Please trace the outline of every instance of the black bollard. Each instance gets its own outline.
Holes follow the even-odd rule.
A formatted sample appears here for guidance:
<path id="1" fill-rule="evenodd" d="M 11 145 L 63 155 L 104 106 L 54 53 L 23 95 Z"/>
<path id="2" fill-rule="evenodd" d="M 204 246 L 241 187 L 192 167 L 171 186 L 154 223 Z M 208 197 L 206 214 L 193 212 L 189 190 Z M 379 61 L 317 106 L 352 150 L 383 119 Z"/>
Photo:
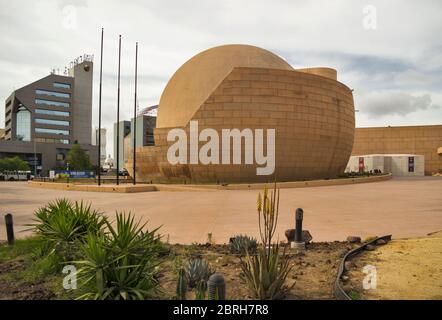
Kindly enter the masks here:
<path id="1" fill-rule="evenodd" d="M 221 275 L 216 273 L 211 276 L 210 277 L 207 283 L 208 287 L 208 299 L 211 300 L 226 300 L 226 296 L 225 289 L 226 288 L 225 283 L 224 277 Z"/>
<path id="2" fill-rule="evenodd" d="M 13 218 L 12 214 L 6 214 L 5 217 L 5 221 L 7 236 L 8 245 L 10 245 L 12 246 L 14 242 L 14 237 L 13 222 Z"/>
<path id="3" fill-rule="evenodd" d="M 298 208 L 296 211 L 295 220 L 296 218 L 296 227 L 295 238 L 295 242 L 299 243 L 303 242 L 302 235 L 302 230 L 303 214 L 303 210 L 302 208 Z"/>

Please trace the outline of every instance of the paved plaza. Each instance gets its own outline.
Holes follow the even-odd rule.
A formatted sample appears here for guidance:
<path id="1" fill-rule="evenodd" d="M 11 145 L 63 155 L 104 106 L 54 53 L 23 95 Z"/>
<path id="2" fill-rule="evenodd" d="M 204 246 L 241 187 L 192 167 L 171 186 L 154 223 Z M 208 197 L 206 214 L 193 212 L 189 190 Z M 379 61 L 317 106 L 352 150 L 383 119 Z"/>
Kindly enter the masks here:
<path id="1" fill-rule="evenodd" d="M 138 217 L 149 221 L 150 228 L 162 225 L 160 232 L 173 243 L 206 242 L 208 232 L 213 234 L 213 239 L 219 243 L 227 242 L 232 235 L 243 234 L 258 236 L 256 204 L 258 190 L 217 190 L 170 192 L 165 191 L 127 194 L 50 190 L 33 188 L 22 182 L 0 182 L 0 240 L 6 239 L 3 215 L 7 213 L 13 213 L 18 237 L 25 237 L 29 232 L 18 232 L 27 229 L 25 225 L 32 222 L 34 209 L 58 198 L 66 198 L 91 202 L 93 207 L 112 217 L 116 211 L 132 212 Z M 442 230 L 442 177 L 424 177 L 420 178 L 395 178 L 389 181 L 355 185 L 316 187 L 297 189 L 281 189 L 280 216 L 277 232 L 280 240 L 285 239 L 283 231 L 294 226 L 294 213 L 297 207 L 304 208 L 304 228 L 311 232 L 315 241 L 326 241 L 343 240 L 349 235 L 367 236 L 392 234 L 394 238 L 421 236 L 431 232 Z"/>

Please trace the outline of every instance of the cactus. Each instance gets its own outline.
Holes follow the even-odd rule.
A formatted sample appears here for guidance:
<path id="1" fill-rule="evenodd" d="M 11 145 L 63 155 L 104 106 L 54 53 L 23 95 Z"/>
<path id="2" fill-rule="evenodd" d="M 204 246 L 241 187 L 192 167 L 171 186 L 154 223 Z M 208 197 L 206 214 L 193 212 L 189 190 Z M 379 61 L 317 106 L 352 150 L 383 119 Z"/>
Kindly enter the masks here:
<path id="1" fill-rule="evenodd" d="M 200 258 L 196 258 L 194 259 L 190 259 L 185 267 L 185 270 L 188 282 L 189 287 L 194 288 L 201 280 L 207 281 L 212 274 L 215 273 L 211 269 L 208 263 L 204 260 Z"/>
<path id="2" fill-rule="evenodd" d="M 220 274 L 213 274 L 209 279 L 207 283 L 208 289 L 208 300 L 226 300 L 226 286 L 224 277 Z"/>
<path id="3" fill-rule="evenodd" d="M 230 239 L 229 244 L 231 253 L 239 254 L 254 253 L 256 252 L 257 244 L 257 240 L 246 235 L 239 235 Z"/>
<path id="4" fill-rule="evenodd" d="M 177 283 L 176 294 L 177 300 L 186 300 L 187 284 L 186 273 L 184 269 L 185 268 L 181 268 L 179 272 L 179 275 Z"/>

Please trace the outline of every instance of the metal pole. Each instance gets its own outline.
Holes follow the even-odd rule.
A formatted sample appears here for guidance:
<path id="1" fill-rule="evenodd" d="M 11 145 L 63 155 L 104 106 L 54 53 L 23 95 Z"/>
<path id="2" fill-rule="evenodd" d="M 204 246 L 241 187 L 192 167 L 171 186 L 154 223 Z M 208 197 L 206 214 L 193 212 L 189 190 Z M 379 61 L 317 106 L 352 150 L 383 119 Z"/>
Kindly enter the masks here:
<path id="1" fill-rule="evenodd" d="M 136 131 L 137 125 L 137 77 L 138 57 L 138 42 L 136 42 L 135 66 L 135 84 L 134 105 L 134 129 L 133 136 L 134 140 L 133 147 L 133 184 L 136 185 L 136 145 L 137 129 Z"/>
<path id="2" fill-rule="evenodd" d="M 101 39 L 101 51 L 100 70 L 100 74 L 99 95 L 99 119 L 98 140 L 98 184 L 100 187 L 101 183 L 101 120 L 102 100 L 102 76 L 103 56 L 103 48 L 104 32 L 104 28 L 102 28 Z"/>
<path id="3" fill-rule="evenodd" d="M 13 222 L 13 218 L 12 214 L 6 214 L 5 217 L 5 221 L 7 236 L 8 245 L 13 245 L 14 241 L 14 237 Z"/>
<path id="4" fill-rule="evenodd" d="M 299 243 L 303 242 L 302 235 L 302 231 L 303 213 L 303 209 L 299 208 L 296 211 L 296 227 L 295 238 L 295 242 Z"/>
<path id="5" fill-rule="evenodd" d="M 34 137 L 34 178 L 37 178 L 37 163 L 36 148 L 36 141 Z"/>
<path id="6" fill-rule="evenodd" d="M 117 160 L 117 173 L 116 171 L 117 177 L 116 182 L 118 186 L 119 184 L 119 172 L 120 170 L 119 161 L 120 149 L 119 151 L 120 141 L 120 122 L 119 118 L 120 104 L 120 79 L 121 59 L 121 35 L 119 35 L 119 50 L 118 71 L 118 82 L 117 103 Z"/>

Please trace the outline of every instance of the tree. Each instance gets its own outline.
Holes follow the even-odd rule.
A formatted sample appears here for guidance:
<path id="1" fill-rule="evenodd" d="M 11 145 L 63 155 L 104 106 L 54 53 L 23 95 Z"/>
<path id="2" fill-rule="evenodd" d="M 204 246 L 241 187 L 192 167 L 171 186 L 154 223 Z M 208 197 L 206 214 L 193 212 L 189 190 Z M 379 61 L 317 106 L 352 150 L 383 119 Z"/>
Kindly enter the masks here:
<path id="1" fill-rule="evenodd" d="M 17 156 L 16 157 L 0 159 L 0 172 L 11 171 L 29 171 L 30 169 L 28 163 Z"/>
<path id="2" fill-rule="evenodd" d="M 67 161 L 69 164 L 69 169 L 78 171 L 79 170 L 91 170 L 92 166 L 89 155 L 81 148 L 79 144 L 74 144 L 70 151 L 68 153 L 67 157 Z"/>

